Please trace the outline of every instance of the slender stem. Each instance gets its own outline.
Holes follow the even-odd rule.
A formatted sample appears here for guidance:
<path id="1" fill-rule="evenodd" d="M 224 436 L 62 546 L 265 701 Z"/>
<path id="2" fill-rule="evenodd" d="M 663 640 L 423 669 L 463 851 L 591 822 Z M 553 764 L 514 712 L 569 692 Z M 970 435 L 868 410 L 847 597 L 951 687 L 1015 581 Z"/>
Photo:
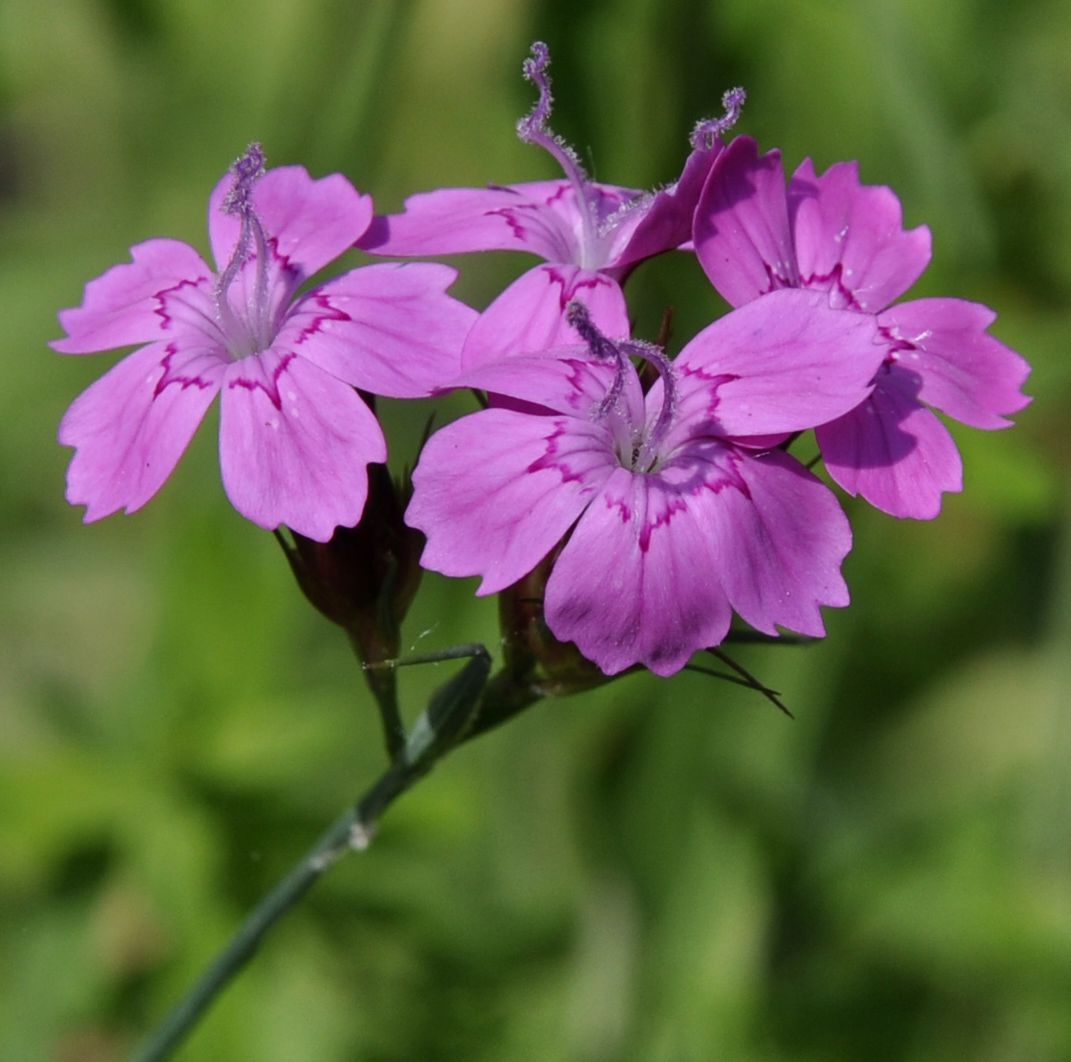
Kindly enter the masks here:
<path id="1" fill-rule="evenodd" d="M 466 742 L 495 727 L 541 700 L 545 695 L 531 683 L 521 680 L 507 669 L 499 672 L 488 681 L 479 710 L 475 715 L 471 726 L 461 739 Z"/>
<path id="2" fill-rule="evenodd" d="M 392 763 L 398 760 L 404 751 L 407 738 L 407 733 L 398 702 L 396 674 L 393 668 L 382 665 L 398 652 L 396 647 L 376 645 L 375 650 L 371 652 L 367 632 L 360 634 L 351 629 L 347 631 L 351 646 L 360 663 L 367 686 L 374 696 L 379 714 L 388 758 Z"/>
<path id="3" fill-rule="evenodd" d="M 309 890 L 327 869 L 349 851 L 362 850 L 369 844 L 379 818 L 386 808 L 418 778 L 426 768 L 408 769 L 396 764 L 385 772 L 354 807 L 348 808 L 324 833 L 304 857 L 265 897 L 250 914 L 223 951 L 134 1056 L 135 1062 L 157 1062 L 168 1057 L 181 1043 L 213 1002 L 250 959 L 267 933 Z"/>
<path id="4" fill-rule="evenodd" d="M 489 693 L 494 700 L 505 692 L 487 682 L 491 659 L 484 646 L 459 647 L 454 658 L 470 657 L 465 666 L 434 693 L 399 756 L 357 803 L 338 818 L 302 859 L 253 910 L 224 949 L 135 1056 L 135 1062 L 158 1062 L 170 1056 L 213 1002 L 250 959 L 266 934 L 308 891 L 322 874 L 350 850 L 364 850 L 370 843 L 380 817 L 392 802 L 427 772 L 465 736 Z"/>
<path id="5" fill-rule="evenodd" d="M 383 562 L 386 570 L 377 574 L 381 580 L 371 617 L 346 593 L 348 580 L 352 575 L 352 556 L 360 530 L 338 529 L 331 543 L 322 544 L 295 537 L 295 542 L 304 546 L 292 545 L 278 528 L 273 532 L 300 587 L 308 599 L 321 613 L 344 629 L 377 705 L 388 759 L 394 763 L 404 752 L 407 736 L 398 702 L 396 677 L 393 668 L 382 666 L 398 656 L 398 620 L 393 611 L 399 564 L 394 555 L 388 554 Z M 367 551 L 378 546 L 374 542 L 360 542 Z M 366 588 L 359 584 L 355 593 L 359 595 Z"/>

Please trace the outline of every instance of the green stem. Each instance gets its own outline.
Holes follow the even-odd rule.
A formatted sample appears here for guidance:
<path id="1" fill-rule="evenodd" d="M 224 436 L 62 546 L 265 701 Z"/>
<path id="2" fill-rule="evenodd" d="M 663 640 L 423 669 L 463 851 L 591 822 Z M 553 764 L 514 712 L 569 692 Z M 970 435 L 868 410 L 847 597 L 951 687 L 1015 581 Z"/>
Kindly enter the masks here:
<path id="1" fill-rule="evenodd" d="M 157 1062 L 168 1057 L 179 1046 L 215 999 L 251 958 L 267 933 L 309 890 L 330 867 L 349 851 L 365 849 L 370 841 L 380 816 L 426 769 L 413 769 L 395 765 L 383 774 L 354 807 L 350 808 L 331 825 L 303 858 L 252 911 L 224 950 L 134 1056 L 135 1062 Z"/>
<path id="2" fill-rule="evenodd" d="M 391 803 L 437 763 L 469 730 L 470 725 L 490 694 L 492 702 L 503 692 L 488 680 L 491 660 L 483 645 L 459 648 L 456 655 L 470 659 L 458 673 L 436 690 L 394 762 L 357 803 L 337 819 L 303 858 L 253 910 L 225 948 L 134 1057 L 136 1062 L 157 1062 L 168 1057 L 186 1037 L 211 1004 L 251 958 L 267 933 L 309 890 L 323 873 L 350 850 L 364 850 L 369 844 L 379 819 Z"/>
<path id="3" fill-rule="evenodd" d="M 545 695 L 538 690 L 532 681 L 519 680 L 519 676 L 508 669 L 503 669 L 491 678 L 487 683 L 477 712 L 470 727 L 460 740 L 467 741 L 499 725 L 542 699 Z"/>
<path id="4" fill-rule="evenodd" d="M 366 683 L 375 700 L 379 714 L 388 760 L 392 763 L 396 762 L 404 752 L 407 735 L 398 702 L 396 676 L 393 668 L 379 666 L 382 661 L 389 660 L 397 651 L 397 647 L 382 646 L 377 642 L 371 647 L 366 633 L 350 628 L 347 632 L 351 646 L 361 666 Z"/>

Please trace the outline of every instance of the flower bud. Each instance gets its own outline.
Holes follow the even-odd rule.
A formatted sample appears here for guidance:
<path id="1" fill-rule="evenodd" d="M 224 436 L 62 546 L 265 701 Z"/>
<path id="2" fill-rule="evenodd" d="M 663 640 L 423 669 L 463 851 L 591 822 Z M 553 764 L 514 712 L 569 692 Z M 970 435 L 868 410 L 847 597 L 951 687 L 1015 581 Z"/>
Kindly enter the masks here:
<path id="1" fill-rule="evenodd" d="M 401 517 L 409 488 L 395 484 L 385 464 L 369 466 L 369 492 L 364 514 L 355 528 L 339 527 L 327 542 L 319 542 L 295 533 L 292 547 L 283 545 L 303 594 L 323 615 L 346 630 L 364 662 L 372 663 L 394 658 L 397 654 L 399 627 L 418 589 L 421 575 L 419 560 L 425 536 L 405 525 Z"/>
<path id="2" fill-rule="evenodd" d="M 499 615 L 506 669 L 519 676 L 526 676 L 533 691 L 545 696 L 562 696 L 593 688 L 611 680 L 599 667 L 582 655 L 574 644 L 557 640 L 545 624 L 543 604 L 545 585 L 559 550 L 555 550 L 530 573 L 514 584 L 499 593 Z"/>

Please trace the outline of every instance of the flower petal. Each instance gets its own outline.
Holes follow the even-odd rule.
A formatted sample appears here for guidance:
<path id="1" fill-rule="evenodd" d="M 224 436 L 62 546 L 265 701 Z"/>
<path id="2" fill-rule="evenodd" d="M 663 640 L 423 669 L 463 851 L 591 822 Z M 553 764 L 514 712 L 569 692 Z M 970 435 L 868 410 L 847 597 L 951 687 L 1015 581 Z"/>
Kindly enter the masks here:
<path id="1" fill-rule="evenodd" d="M 959 454 L 949 433 L 934 414 L 918 404 L 919 377 L 894 365 L 878 377 L 872 396 L 857 409 L 815 431 L 826 468 L 833 480 L 851 495 L 859 494 L 879 509 L 894 516 L 927 519 L 937 516 L 943 492 L 962 490 L 962 468 Z"/>
<path id="2" fill-rule="evenodd" d="M 986 332 L 996 315 L 982 304 L 949 298 L 931 298 L 908 302 L 890 308 L 878 318 L 879 327 L 899 345 L 908 346 L 895 352 L 899 364 L 917 374 L 921 380 L 920 400 L 967 424 L 986 430 L 1008 426 L 1011 422 L 1002 415 L 1017 412 L 1031 401 L 1020 389 L 1031 369 L 1024 359 Z"/>
<path id="3" fill-rule="evenodd" d="M 520 354 L 530 354 L 552 349 L 575 346 L 581 342 L 579 335 L 565 320 L 566 306 L 574 299 L 588 307 L 592 321 L 600 331 L 613 338 L 629 336 L 629 323 L 624 297 L 618 282 L 601 273 L 564 265 L 540 265 L 525 273 L 505 289 L 484 312 L 473 326 L 466 339 L 462 353 L 462 364 L 466 369 L 491 363 Z"/>
<path id="4" fill-rule="evenodd" d="M 830 309 L 821 293 L 796 290 L 773 291 L 727 314 L 698 334 L 673 362 L 678 371 L 681 409 L 673 440 L 709 434 L 721 436 L 755 436 L 808 429 L 849 411 L 865 398 L 874 375 L 882 361 L 886 349 L 874 341 L 878 331 L 870 315 Z"/>
<path id="5" fill-rule="evenodd" d="M 457 274 L 446 266 L 423 263 L 386 263 L 357 268 L 308 293 L 291 309 L 274 345 L 294 351 L 340 379 L 375 394 L 405 398 L 420 397 L 449 384 L 459 374 L 461 346 L 477 315 L 474 310 L 444 293 Z"/>
<path id="6" fill-rule="evenodd" d="M 132 263 L 117 265 L 86 285 L 82 304 L 78 307 L 60 311 L 59 320 L 69 337 L 50 344 L 58 352 L 72 354 L 96 352 L 157 339 L 166 328 L 166 320 L 160 315 L 161 299 L 169 290 L 200 283 L 211 277 L 211 271 L 194 249 L 185 243 L 170 239 L 151 239 L 131 248 Z"/>
<path id="7" fill-rule="evenodd" d="M 832 492 L 790 456 L 777 450 L 759 456 L 736 450 L 732 462 L 734 477 L 730 489 L 702 495 L 700 502 L 716 543 L 718 565 L 716 570 L 733 608 L 754 628 L 775 635 L 779 626 L 814 637 L 825 633 L 819 605 L 845 606 L 850 598 L 839 569 L 852 544 L 849 524 Z M 708 456 L 701 449 L 694 457 Z"/>
<path id="8" fill-rule="evenodd" d="M 386 443 L 374 415 L 351 387 L 298 356 L 272 349 L 229 365 L 223 385 L 220 450 L 224 486 L 236 510 L 258 525 L 272 530 L 282 524 L 313 540 L 327 541 L 337 526 L 351 527 L 359 523 L 367 492 L 367 464 L 386 460 Z"/>
<path id="9" fill-rule="evenodd" d="M 779 151 L 774 150 L 759 158 L 755 140 L 737 136 L 714 163 L 696 208 L 694 228 L 695 251 L 714 288 L 734 307 L 778 288 L 798 286 L 799 280 L 788 217 L 784 175 Z"/>
<path id="10" fill-rule="evenodd" d="M 719 581 L 718 560 L 710 530 L 696 508 L 696 495 L 718 486 L 705 482 L 699 470 L 679 468 L 662 475 L 638 475 L 618 466 L 578 523 L 554 566 L 545 591 L 545 618 L 558 640 L 575 642 L 580 651 L 610 676 L 640 663 L 663 676 L 681 669 L 695 650 L 719 643 L 729 628 L 730 607 Z"/>
<path id="11" fill-rule="evenodd" d="M 657 192 L 650 199 L 630 212 L 636 215 L 635 222 L 629 214 L 615 233 L 616 250 L 611 254 L 611 264 L 616 267 L 629 267 L 649 257 L 677 248 L 691 240 L 694 215 L 699 198 L 712 167 L 725 146 L 719 141 L 711 148 L 692 151 L 687 158 L 680 178 L 673 184 Z"/>
<path id="12" fill-rule="evenodd" d="M 373 214 L 372 198 L 358 192 L 344 176 L 337 174 L 314 180 L 302 166 L 287 166 L 270 169 L 255 184 L 252 197 L 256 213 L 284 264 L 307 278 L 345 252 L 368 227 Z M 209 229 L 212 248 L 220 272 L 224 271 L 235 249 L 240 229 L 240 218 L 222 211 L 223 200 L 234 183 L 229 173 L 217 185 L 209 200 Z"/>
<path id="13" fill-rule="evenodd" d="M 477 594 L 496 593 L 528 573 L 553 549 L 608 476 L 615 463 L 607 433 L 600 425 L 564 417 L 542 417 L 501 409 L 490 409 L 466 416 L 435 433 L 425 446 L 413 475 L 414 493 L 405 518 L 408 524 L 425 532 L 428 542 L 421 561 L 424 567 L 452 576 L 483 576 Z"/>
<path id="14" fill-rule="evenodd" d="M 904 232 L 900 202 L 888 186 L 861 186 L 855 161 L 833 164 L 821 177 L 817 177 L 810 159 L 802 163 L 791 180 L 788 192 L 789 212 L 792 217 L 800 281 L 805 286 L 827 288 L 844 303 L 866 312 L 877 313 L 913 285 L 930 261 L 931 235 L 926 225 Z"/>
<path id="15" fill-rule="evenodd" d="M 196 345 L 183 350 L 174 342 L 151 344 L 126 357 L 79 396 L 68 409 L 59 428 L 59 443 L 77 448 L 67 473 L 67 499 L 73 505 L 86 505 L 85 521 L 94 521 L 121 509 L 133 513 L 156 493 L 173 470 L 219 388 L 225 366 L 216 349 Z"/>
<path id="16" fill-rule="evenodd" d="M 575 355 L 550 350 L 541 355 L 515 357 L 468 370 L 455 380 L 455 386 L 474 388 L 525 403 L 533 410 L 554 411 L 584 420 L 591 417 L 595 408 L 603 402 L 614 382 L 616 369 L 611 361 L 597 361 L 587 355 L 586 349 Z M 624 379 L 619 413 L 633 425 L 643 424 L 644 402 L 636 371 L 628 371 Z"/>
<path id="17" fill-rule="evenodd" d="M 373 254 L 408 256 L 448 254 L 490 250 L 515 250 L 531 252 L 551 261 L 572 262 L 576 257 L 575 231 L 579 225 L 579 215 L 568 182 L 559 180 L 504 186 L 492 185 L 485 188 L 450 188 L 412 195 L 404 201 L 404 213 L 377 217 L 357 246 Z"/>

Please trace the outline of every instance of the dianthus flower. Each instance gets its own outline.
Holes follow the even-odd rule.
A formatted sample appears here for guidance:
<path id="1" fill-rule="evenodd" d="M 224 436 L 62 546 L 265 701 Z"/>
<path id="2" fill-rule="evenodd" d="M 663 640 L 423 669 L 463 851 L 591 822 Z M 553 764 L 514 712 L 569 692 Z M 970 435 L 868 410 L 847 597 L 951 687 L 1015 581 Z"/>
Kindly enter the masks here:
<path id="1" fill-rule="evenodd" d="M 87 285 L 82 306 L 59 313 L 68 337 L 51 345 L 61 353 L 80 354 L 143 343 L 75 400 L 60 423 L 59 442 L 76 448 L 67 477 L 67 500 L 86 505 L 86 521 L 144 506 L 169 476 L 217 392 L 222 394 L 219 450 L 224 488 L 238 512 L 267 529 L 285 524 L 311 539 L 328 540 L 335 527 L 358 523 L 367 497 L 367 464 L 386 460 L 386 443 L 375 416 L 354 388 L 392 397 L 424 396 L 458 373 L 460 345 L 476 313 L 443 293 L 456 273 L 441 265 L 376 265 L 356 269 L 297 296 L 299 285 L 349 248 L 372 220 L 372 202 L 338 174 L 314 181 L 302 167 L 280 167 L 265 173 L 262 149 L 254 144 L 215 188 L 209 203 L 209 232 L 218 274 L 189 245 L 172 239 L 151 239 L 132 248 L 132 264 L 117 265 Z"/>
<path id="2" fill-rule="evenodd" d="M 939 512 L 942 493 L 963 487 L 959 453 L 947 429 L 927 406 L 974 427 L 994 430 L 1011 424 L 1004 415 L 1018 411 L 1030 401 L 1019 389 L 1030 371 L 1026 361 L 986 332 L 996 315 L 985 306 L 955 298 L 926 298 L 890 306 L 922 274 L 930 259 L 930 231 L 924 226 L 904 232 L 900 203 L 889 187 L 860 185 L 856 163 L 839 162 L 817 177 L 810 159 L 803 161 L 786 188 L 779 151 L 759 157 L 754 140 L 739 136 L 722 154 L 711 171 L 696 210 L 694 243 L 698 258 L 715 288 L 734 307 L 782 288 L 797 287 L 828 293 L 829 306 L 873 318 L 885 353 L 872 394 L 853 410 L 817 428 L 816 435 L 828 473 L 844 490 L 897 517 L 932 518 Z"/>
<path id="3" fill-rule="evenodd" d="M 482 576 L 477 594 L 494 594 L 526 575 L 565 538 L 546 585 L 543 615 L 556 639 L 571 641 L 608 675 L 641 663 L 662 676 L 680 670 L 694 651 L 720 643 L 729 628 L 732 608 L 756 629 L 774 635 L 778 625 L 810 635 L 824 634 L 819 605 L 846 605 L 848 594 L 838 569 L 852 542 L 847 522 L 832 492 L 776 444 L 789 433 L 841 415 L 864 399 L 882 356 L 870 318 L 831 311 L 813 292 L 784 291 L 732 312 L 699 333 L 671 363 L 657 347 L 630 341 L 611 341 L 597 330 L 583 304 L 571 303 L 567 317 L 586 345 L 580 350 L 517 357 L 465 371 L 458 382 L 533 404 L 522 410 L 491 408 L 464 417 L 433 434 L 422 452 L 405 521 L 428 536 L 422 565 L 450 576 Z M 632 357 L 645 361 L 660 377 L 645 396 Z"/>
<path id="4" fill-rule="evenodd" d="M 546 261 L 518 278 L 486 309 L 466 340 L 462 356 L 464 366 L 483 364 L 511 354 L 576 344 L 580 339 L 564 318 L 566 305 L 573 300 L 585 302 L 598 326 L 612 336 L 628 333 L 629 323 L 621 284 L 631 269 L 645 259 L 689 242 L 693 211 L 707 173 L 723 147 L 719 135 L 734 124 L 744 103 L 744 90 L 734 89 L 724 94 L 725 117 L 698 123 L 692 135 L 692 149 L 678 182 L 654 194 L 591 181 L 574 151 L 547 126 L 552 106 L 547 45 L 537 41 L 523 67 L 525 77 L 537 87 L 540 96 L 531 113 L 517 124 L 519 138 L 544 148 L 562 168 L 565 179 L 480 188 L 447 188 L 407 198 L 403 214 L 378 217 L 358 243 L 363 250 L 380 255 L 418 256 L 492 250 L 513 250 L 533 253 Z"/>

